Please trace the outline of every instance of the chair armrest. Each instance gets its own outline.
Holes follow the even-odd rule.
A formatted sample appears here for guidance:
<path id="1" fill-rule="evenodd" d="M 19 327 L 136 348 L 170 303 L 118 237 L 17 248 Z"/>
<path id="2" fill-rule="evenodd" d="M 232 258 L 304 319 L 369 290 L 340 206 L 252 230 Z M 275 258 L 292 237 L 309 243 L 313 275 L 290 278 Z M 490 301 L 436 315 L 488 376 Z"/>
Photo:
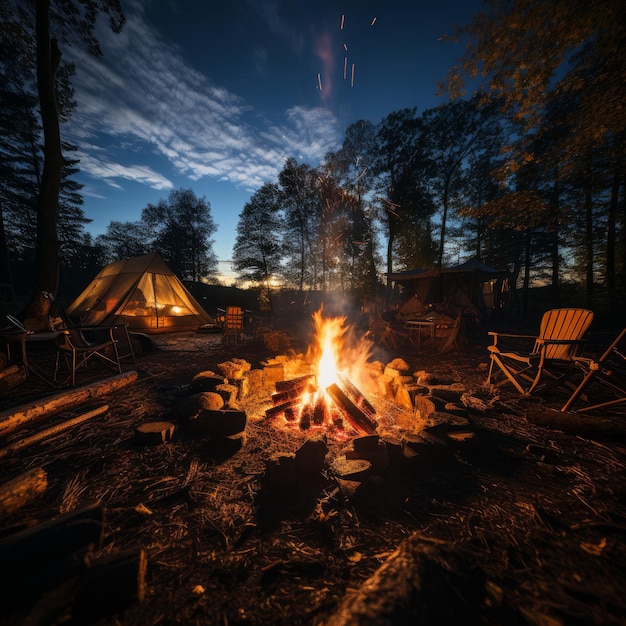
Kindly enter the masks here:
<path id="1" fill-rule="evenodd" d="M 495 337 L 493 338 L 501 337 L 514 338 L 519 339 L 523 339 L 536 340 L 537 336 L 533 335 L 519 334 L 507 333 L 503 333 L 495 331 L 488 331 L 488 335 Z"/>

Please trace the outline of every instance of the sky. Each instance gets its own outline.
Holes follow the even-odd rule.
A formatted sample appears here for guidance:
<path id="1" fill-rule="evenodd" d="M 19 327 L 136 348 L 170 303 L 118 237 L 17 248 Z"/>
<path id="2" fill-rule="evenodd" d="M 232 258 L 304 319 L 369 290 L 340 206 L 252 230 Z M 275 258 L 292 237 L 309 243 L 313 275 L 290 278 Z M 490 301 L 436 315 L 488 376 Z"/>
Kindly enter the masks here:
<path id="1" fill-rule="evenodd" d="M 227 283 L 234 277 L 230 264 L 239 214 L 254 193 L 265 182 L 276 182 L 285 160 L 292 157 L 315 168 L 327 152 L 339 149 L 347 126 L 361 119 L 377 124 L 391 112 L 415 106 L 419 113 L 446 101 L 436 94 L 438 85 L 463 52 L 463 46 L 440 40 L 442 34 L 452 34 L 456 26 L 466 24 L 481 7 L 481 0 L 212 0 L 121 0 L 127 22 L 121 34 L 113 34 L 103 22 L 96 30 L 104 55 L 96 59 L 78 46 L 62 51 L 77 66 L 74 82 L 77 109 L 62 130 L 65 139 L 77 145 L 85 216 L 93 221 L 85 228 L 95 236 L 104 233 L 110 221 L 139 221 L 143 207 L 164 200 L 173 189 L 189 189 L 209 203 L 216 226 L 213 248 L 219 260 L 218 270 Z"/>

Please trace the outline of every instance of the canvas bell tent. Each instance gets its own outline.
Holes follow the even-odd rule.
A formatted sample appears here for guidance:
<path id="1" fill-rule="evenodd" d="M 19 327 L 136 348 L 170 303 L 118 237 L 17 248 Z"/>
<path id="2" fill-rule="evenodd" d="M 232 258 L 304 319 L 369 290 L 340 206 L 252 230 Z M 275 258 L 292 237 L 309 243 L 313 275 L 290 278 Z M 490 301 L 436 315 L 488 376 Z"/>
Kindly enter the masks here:
<path id="1" fill-rule="evenodd" d="M 127 323 L 131 330 L 153 334 L 195 329 L 215 322 L 193 297 L 183 284 L 162 259 L 157 252 L 106 265 L 67 309 L 68 314 L 82 325 L 93 326 Z"/>

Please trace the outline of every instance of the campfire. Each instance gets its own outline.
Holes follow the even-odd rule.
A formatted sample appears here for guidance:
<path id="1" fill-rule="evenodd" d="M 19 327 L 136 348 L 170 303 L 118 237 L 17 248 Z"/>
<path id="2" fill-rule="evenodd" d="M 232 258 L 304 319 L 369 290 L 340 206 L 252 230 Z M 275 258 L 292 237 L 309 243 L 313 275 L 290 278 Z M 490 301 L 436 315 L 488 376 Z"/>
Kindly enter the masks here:
<path id="1" fill-rule="evenodd" d="M 342 430 L 346 421 L 357 434 L 366 435 L 374 433 L 378 425 L 375 408 L 368 400 L 362 390 L 366 390 L 373 384 L 368 372 L 367 361 L 371 354 L 371 344 L 364 340 L 356 340 L 347 323 L 347 317 L 326 317 L 321 309 L 313 315 L 315 334 L 314 340 L 307 353 L 307 360 L 311 365 L 311 372 L 289 380 L 277 381 L 275 393 L 271 395 L 272 405 L 265 413 L 267 418 L 282 418 L 288 422 L 297 423 L 302 430 L 317 428 Z"/>

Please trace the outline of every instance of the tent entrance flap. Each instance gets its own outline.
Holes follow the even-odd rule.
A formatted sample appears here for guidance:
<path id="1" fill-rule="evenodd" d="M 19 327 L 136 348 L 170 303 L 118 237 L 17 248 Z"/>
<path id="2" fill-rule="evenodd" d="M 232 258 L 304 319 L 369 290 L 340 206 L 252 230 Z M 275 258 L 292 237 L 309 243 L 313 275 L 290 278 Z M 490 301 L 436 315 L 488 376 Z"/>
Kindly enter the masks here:
<path id="1" fill-rule="evenodd" d="M 201 306 L 156 252 L 148 255 L 106 265 L 87 287 L 67 309 L 71 316 L 80 320 L 82 325 L 94 325 L 126 323 L 131 330 L 149 333 L 172 332 L 197 328 L 202 325 L 215 323 L 213 319 Z"/>

